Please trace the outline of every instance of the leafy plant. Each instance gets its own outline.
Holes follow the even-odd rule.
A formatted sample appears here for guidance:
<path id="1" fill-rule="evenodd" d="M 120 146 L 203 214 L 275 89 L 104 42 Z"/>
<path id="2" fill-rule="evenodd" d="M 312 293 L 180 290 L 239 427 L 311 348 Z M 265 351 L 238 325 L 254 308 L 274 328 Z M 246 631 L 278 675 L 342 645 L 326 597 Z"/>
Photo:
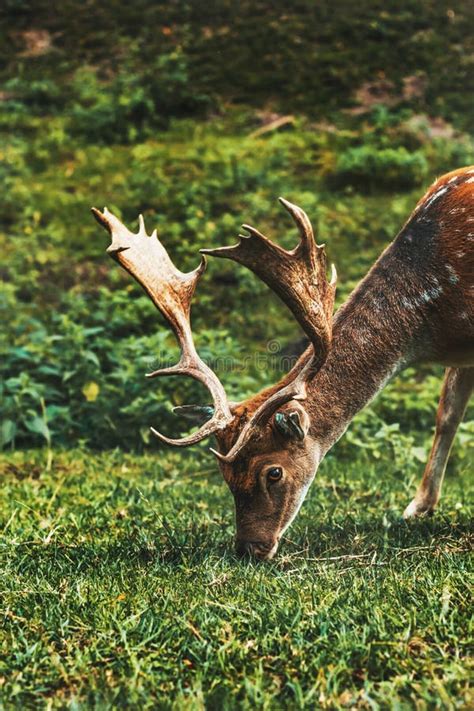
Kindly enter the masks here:
<path id="1" fill-rule="evenodd" d="M 339 155 L 333 173 L 329 175 L 333 183 L 341 186 L 350 185 L 359 189 L 364 188 L 369 189 L 392 188 L 407 189 L 421 184 L 428 174 L 428 162 L 421 151 L 410 152 L 405 147 L 393 148 L 380 148 L 370 145 L 362 145 L 348 149 Z"/>
<path id="2" fill-rule="evenodd" d="M 170 117 L 196 113 L 208 107 L 209 97 L 197 94 L 190 83 L 187 59 L 181 50 L 177 49 L 172 52 L 159 55 L 144 65 L 140 65 L 137 51 L 129 53 L 116 74 L 106 79 L 100 78 L 96 69 L 86 67 L 76 70 L 72 86 L 73 97 L 70 118 L 70 129 L 73 134 L 97 143 L 129 143 L 151 135 L 154 129 L 166 127 Z"/>

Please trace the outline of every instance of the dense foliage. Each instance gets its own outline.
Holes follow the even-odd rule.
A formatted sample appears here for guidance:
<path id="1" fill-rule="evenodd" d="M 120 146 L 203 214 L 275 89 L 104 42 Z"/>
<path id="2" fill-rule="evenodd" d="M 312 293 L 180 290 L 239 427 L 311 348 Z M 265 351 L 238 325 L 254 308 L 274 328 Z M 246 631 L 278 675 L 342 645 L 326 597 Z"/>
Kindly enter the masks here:
<path id="1" fill-rule="evenodd" d="M 5 82 L 0 105 L 3 146 L 1 173 L 3 189 L 0 220 L 3 265 L 2 316 L 8 326 L 2 337 L 1 365 L 3 406 L 2 443 L 9 447 L 37 444 L 67 445 L 79 441 L 96 447 L 144 445 L 148 440 L 148 423 L 175 427 L 169 417 L 172 404 L 201 395 L 191 383 L 175 392 L 175 382 L 148 384 L 142 376 L 148 364 L 174 356 L 174 346 L 145 297 L 104 258 L 105 240 L 89 216 L 89 206 L 106 204 L 133 225 L 139 212 L 157 229 L 180 267 L 194 267 L 199 247 L 232 241 L 241 221 L 250 220 L 290 245 L 293 239 L 275 201 L 280 193 L 305 206 L 340 273 L 339 300 L 343 299 L 386 242 L 394 236 L 424 188 L 436 173 L 474 161 L 473 141 L 460 130 L 466 123 L 462 91 L 452 100 L 455 85 L 468 79 L 469 39 L 464 38 L 464 24 L 471 12 L 469 3 L 428 3 L 422 17 L 407 0 L 395 12 L 368 2 L 355 17 L 343 0 L 334 14 L 324 2 L 289 11 L 261 3 L 198 5 L 183 2 L 88 5 L 66 2 L 53 12 L 47 3 L 9 2 L 5 16 L 15 23 L 3 26 L 11 42 L 3 48 Z M 277 340 L 282 353 L 297 336 L 294 325 L 256 279 L 230 265 L 212 264 L 199 292 L 193 319 L 203 355 L 215 359 L 232 397 L 241 397 L 280 375 L 252 354 L 268 355 L 267 342 Z M 400 409 L 381 405 L 378 414 L 389 424 L 413 425 Z M 292 112 L 280 130 L 271 130 L 280 108 Z M 418 384 L 417 401 L 431 402 L 434 390 Z M 257 45 L 264 58 L 255 73 L 251 52 Z M 400 63 L 398 55 L 407 41 L 411 50 Z M 250 96 L 255 108 L 234 105 Z M 254 22 L 264 9 L 265 23 Z M 456 126 L 446 123 L 441 117 L 454 118 Z M 443 71 L 431 71 L 443 59 Z M 431 410 L 422 424 L 429 429 Z M 356 50 L 360 61 L 350 61 Z"/>
<path id="2" fill-rule="evenodd" d="M 289 245 L 296 239 L 274 198 L 282 193 L 305 207 L 316 223 L 340 274 L 339 300 L 343 298 L 408 215 L 430 173 L 437 173 L 446 159 L 455 165 L 473 160 L 472 142 L 465 136 L 428 140 L 428 127 L 410 123 L 404 113 L 395 117 L 385 110 L 375 110 L 362 120 L 355 120 L 353 129 L 318 129 L 302 118 L 286 131 L 255 136 L 255 113 L 236 111 L 202 125 L 181 120 L 146 142 L 112 148 L 89 145 L 71 146 L 65 126 L 68 117 L 49 120 L 27 117 L 5 149 L 4 180 L 6 187 L 0 217 L 4 226 L 2 315 L 9 328 L 2 334 L 3 416 L 2 436 L 5 446 L 47 442 L 64 445 L 78 441 L 101 447 L 114 445 L 139 446 L 148 440 L 147 424 L 168 422 L 171 405 L 200 395 L 191 383 L 176 390 L 174 381 L 149 384 L 143 377 L 149 363 L 177 356 L 174 342 L 145 297 L 104 255 L 106 240 L 89 215 L 90 204 L 105 203 L 133 226 L 140 211 L 158 231 L 181 268 L 195 267 L 199 247 L 229 242 L 237 234 L 239 219 L 249 219 Z M 233 397 L 241 397 L 280 375 L 252 355 L 268 355 L 267 342 L 277 340 L 282 351 L 297 335 L 291 320 L 257 280 L 233 265 L 211 264 L 199 290 L 193 318 L 199 344 L 205 358 L 214 359 Z M 433 390 L 420 385 L 430 405 L 423 428 L 431 428 Z M 411 188 L 407 194 L 388 192 L 396 186 Z M 411 428 L 401 409 L 391 422 L 403 420 Z"/>
<path id="3" fill-rule="evenodd" d="M 291 4 L 264 0 L 230 0 L 150 2 L 146 0 L 79 3 L 75 0 L 66 0 L 53 6 L 46 0 L 5 0 L 0 48 L 5 78 L 13 75 L 29 108 L 40 108 L 45 102 L 54 113 L 61 113 L 71 101 L 78 132 L 91 131 L 103 141 L 115 141 L 118 134 L 132 140 L 135 132 L 162 124 L 169 117 L 207 109 L 220 110 L 229 101 L 260 107 L 270 100 L 280 110 L 302 112 L 314 118 L 354 105 L 355 91 L 365 83 L 380 80 L 392 87 L 391 103 L 397 99 L 403 105 L 470 126 L 472 75 L 474 5 L 468 0 L 403 0 L 393 4 L 378 0 L 364 0 L 356 5 L 350 0 L 300 0 Z M 54 49 L 31 60 L 32 50 L 25 46 L 24 33 L 38 28 L 49 33 Z M 110 134 L 99 135 L 99 127 L 110 128 Z M 418 83 L 426 89 L 416 92 Z"/>

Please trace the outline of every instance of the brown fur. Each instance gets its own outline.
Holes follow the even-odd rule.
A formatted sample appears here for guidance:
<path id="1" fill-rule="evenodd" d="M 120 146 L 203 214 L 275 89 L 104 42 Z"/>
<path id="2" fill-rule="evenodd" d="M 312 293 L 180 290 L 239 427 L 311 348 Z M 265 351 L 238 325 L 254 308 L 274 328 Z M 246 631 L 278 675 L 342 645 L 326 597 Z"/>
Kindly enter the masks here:
<path id="1" fill-rule="evenodd" d="M 195 351 L 190 322 L 191 299 L 205 266 L 205 260 L 192 272 L 184 274 L 175 267 L 155 232 L 148 237 L 142 217 L 138 234 L 131 233 L 113 214 L 92 209 L 97 221 L 109 231 L 113 241 L 107 250 L 142 286 L 169 323 L 181 347 L 181 359 L 177 365 L 149 375 L 190 374 L 209 388 L 214 405 L 211 419 L 202 423 L 200 429 L 177 441 L 151 429 L 162 442 L 178 446 L 189 446 L 216 432 L 219 464 L 236 502 L 237 549 L 264 558 L 273 557 L 282 534 L 296 515 L 322 458 L 347 427 L 356 413 L 366 405 L 394 374 L 410 364 L 429 360 L 448 366 L 438 418 L 437 433 L 422 485 L 405 513 L 407 517 L 428 513 L 437 501 L 452 439 L 473 386 L 474 340 L 474 167 L 453 171 L 435 182 L 417 205 L 405 225 L 332 320 L 336 274 L 327 280 L 325 250 L 316 244 L 310 220 L 301 208 L 279 198 L 299 229 L 300 241 L 293 250 L 283 250 L 251 226 L 244 226 L 249 235 L 234 246 L 202 251 L 214 256 L 232 259 L 248 267 L 281 297 L 312 343 L 292 370 L 280 382 L 240 404 L 231 406 L 220 381 Z"/>
<path id="2" fill-rule="evenodd" d="M 261 426 L 235 462 L 220 464 L 225 479 L 233 492 L 236 504 L 237 536 L 240 545 L 262 557 L 273 555 L 282 532 L 300 504 L 301 493 L 305 491 L 322 457 L 346 429 L 355 414 L 371 400 L 394 374 L 410 364 L 432 361 L 448 365 L 468 365 L 474 363 L 474 166 L 449 173 L 435 182 L 421 200 L 393 243 L 387 248 L 335 316 L 331 349 L 325 363 L 309 384 L 307 398 L 300 403 L 290 402 L 283 409 L 302 407 L 310 420 L 309 435 L 302 441 L 287 441 L 276 433 L 273 420 Z M 220 451 L 228 451 L 245 423 L 262 401 L 288 381 L 290 374 L 279 383 L 244 402 L 237 409 L 237 417 L 218 438 Z M 281 466 L 285 472 L 282 482 L 264 487 L 262 472 L 267 465 Z M 299 369 L 310 356 L 309 348 L 295 367 Z"/>

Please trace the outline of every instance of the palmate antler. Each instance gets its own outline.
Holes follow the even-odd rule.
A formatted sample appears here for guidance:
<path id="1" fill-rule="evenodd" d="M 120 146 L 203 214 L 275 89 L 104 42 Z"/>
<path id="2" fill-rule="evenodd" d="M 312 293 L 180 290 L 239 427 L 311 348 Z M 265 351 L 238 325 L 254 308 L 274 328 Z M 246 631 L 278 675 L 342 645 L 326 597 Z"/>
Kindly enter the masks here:
<path id="1" fill-rule="evenodd" d="M 255 412 L 243 428 L 230 451 L 225 454 L 212 450 L 221 461 L 233 462 L 259 426 L 273 415 L 279 407 L 293 399 L 300 400 L 306 397 L 306 384 L 322 366 L 328 355 L 332 334 L 332 315 L 335 296 L 337 275 L 333 264 L 331 280 L 326 277 L 327 262 L 324 247 L 316 244 L 312 227 L 308 217 L 302 209 L 280 197 L 280 202 L 290 213 L 300 232 L 300 241 L 295 249 L 288 251 L 275 244 L 250 225 L 242 225 L 249 235 L 240 235 L 240 242 L 234 246 L 200 250 L 203 254 L 231 259 L 249 268 L 271 288 L 290 309 L 308 337 L 313 347 L 313 353 L 300 370 L 295 370 L 293 379 L 267 399 Z"/>
<path id="2" fill-rule="evenodd" d="M 253 227 L 245 224 L 241 227 L 250 235 L 239 235 L 241 241 L 234 246 L 199 250 L 202 254 L 231 259 L 249 268 L 276 293 L 289 308 L 315 348 L 311 368 L 314 373 L 319 369 L 327 357 L 332 336 L 332 314 L 334 303 L 337 275 L 333 264 L 331 282 L 327 281 L 326 275 L 327 263 L 324 247 L 316 244 L 310 220 L 302 209 L 280 197 L 279 202 L 284 206 L 293 218 L 299 230 L 301 239 L 296 248 L 290 251 L 284 249 L 275 244 Z"/>
<path id="3" fill-rule="evenodd" d="M 191 330 L 190 319 L 191 302 L 196 286 L 206 267 L 206 260 L 203 256 L 200 264 L 193 272 L 183 273 L 176 269 L 158 238 L 155 230 L 150 236 L 146 233 L 143 217 L 139 217 L 139 230 L 137 234 L 132 233 L 106 208 L 102 212 L 92 207 L 92 212 L 99 223 L 108 230 L 113 240 L 106 251 L 138 281 L 168 322 L 175 334 L 181 349 L 181 358 L 176 365 L 149 373 L 147 378 L 169 375 L 185 375 L 193 377 L 205 385 L 210 391 L 214 404 L 214 411 L 211 419 L 204 424 L 198 431 L 181 439 L 170 439 L 151 428 L 153 433 L 162 441 L 175 446 L 187 446 L 198 442 L 216 432 L 225 428 L 233 419 L 224 389 L 216 375 L 202 360 L 196 352 Z"/>

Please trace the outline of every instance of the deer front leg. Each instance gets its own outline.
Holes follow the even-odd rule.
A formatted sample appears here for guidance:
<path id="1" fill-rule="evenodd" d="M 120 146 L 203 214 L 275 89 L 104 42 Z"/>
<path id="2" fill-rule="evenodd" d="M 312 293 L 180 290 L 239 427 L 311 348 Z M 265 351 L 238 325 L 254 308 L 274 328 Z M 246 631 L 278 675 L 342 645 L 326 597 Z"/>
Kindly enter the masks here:
<path id="1" fill-rule="evenodd" d="M 435 435 L 429 459 L 425 469 L 421 483 L 415 497 L 405 510 L 403 516 L 407 519 L 424 516 L 432 513 L 439 499 L 444 475 L 452 444 L 458 427 L 463 417 L 469 398 L 474 386 L 474 368 L 447 368 L 437 413 Z"/>

